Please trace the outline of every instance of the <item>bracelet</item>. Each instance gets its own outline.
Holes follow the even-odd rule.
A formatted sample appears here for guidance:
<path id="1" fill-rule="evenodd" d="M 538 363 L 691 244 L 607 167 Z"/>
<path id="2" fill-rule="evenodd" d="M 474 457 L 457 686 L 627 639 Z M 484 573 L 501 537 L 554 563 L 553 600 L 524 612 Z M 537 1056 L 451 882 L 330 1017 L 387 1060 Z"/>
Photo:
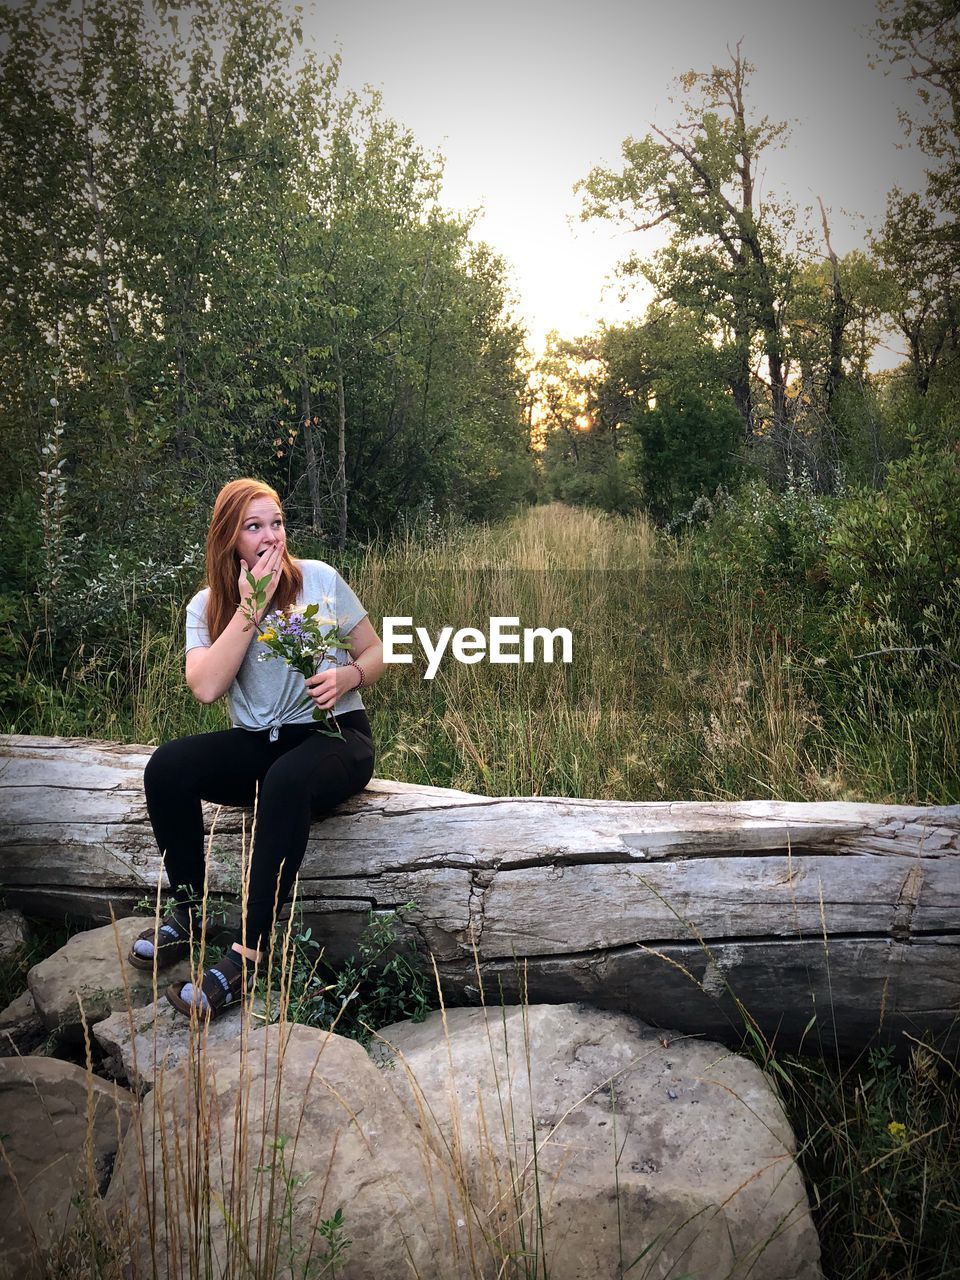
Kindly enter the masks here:
<path id="1" fill-rule="evenodd" d="M 358 691 L 365 683 L 365 678 L 363 669 L 359 665 L 352 657 L 348 657 L 348 663 L 358 671 L 360 679 L 357 685 L 355 686 L 354 691 Z"/>

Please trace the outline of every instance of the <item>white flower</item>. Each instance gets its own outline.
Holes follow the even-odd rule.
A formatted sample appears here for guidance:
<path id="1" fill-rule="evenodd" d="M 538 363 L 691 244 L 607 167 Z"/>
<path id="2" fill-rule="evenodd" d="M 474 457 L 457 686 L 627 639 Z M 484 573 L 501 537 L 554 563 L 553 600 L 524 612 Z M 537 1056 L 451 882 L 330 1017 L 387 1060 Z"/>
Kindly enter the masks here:
<path id="1" fill-rule="evenodd" d="M 49 402 L 52 407 L 58 407 L 59 403 L 58 399 L 55 397 L 51 397 Z"/>

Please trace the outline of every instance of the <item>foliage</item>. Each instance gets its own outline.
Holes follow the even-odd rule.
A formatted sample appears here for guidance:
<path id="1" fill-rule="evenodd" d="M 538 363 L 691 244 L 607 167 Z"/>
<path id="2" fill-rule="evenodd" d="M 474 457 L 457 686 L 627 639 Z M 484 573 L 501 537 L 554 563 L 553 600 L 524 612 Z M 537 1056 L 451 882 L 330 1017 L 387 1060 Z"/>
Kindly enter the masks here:
<path id="1" fill-rule="evenodd" d="M 802 801 L 845 799 L 885 803 L 950 803 L 960 796 L 960 706 L 954 669 L 937 659 L 938 685 L 928 690 L 909 673 L 894 687 L 886 670 L 896 657 L 850 661 L 856 653 L 836 630 L 837 602 L 821 560 L 835 499 L 820 498 L 800 473 L 782 498 L 758 483 L 753 512 L 744 494 L 717 498 L 715 519 L 702 519 L 679 537 L 658 529 L 642 514 L 620 518 L 581 508 L 540 505 L 496 527 L 436 530 L 426 542 L 410 536 L 353 558 L 349 578 L 372 617 L 408 612 L 430 631 L 459 618 L 484 620 L 490 600 L 502 614 L 570 627 L 574 607 L 574 663 L 513 667 L 443 663 L 435 681 L 423 681 L 419 667 L 389 669 L 368 699 L 380 776 L 495 795 L 558 795 L 631 800 L 775 798 Z M 94 650 L 76 651 L 53 671 L 35 645 L 19 676 L 18 711 L 4 726 L 10 732 L 77 735 L 143 743 L 230 727 L 224 704 L 199 705 L 183 682 L 182 610 L 169 606 L 164 625 L 142 631 L 135 617 L 114 638 L 119 657 L 101 662 Z M 901 655 L 914 672 L 918 655 Z"/>
<path id="2" fill-rule="evenodd" d="M 335 1029 L 337 1033 L 366 1043 L 374 1031 L 397 1020 L 422 1020 L 433 1006 L 421 959 L 413 948 L 398 945 L 397 927 L 416 904 L 409 903 L 390 912 L 371 912 L 351 958 L 340 967 L 325 960 L 323 950 L 310 928 L 293 930 L 286 960 L 281 953 L 284 943 L 281 932 L 275 935 L 273 970 L 289 987 L 289 1019 L 325 1029 Z"/>
<path id="3" fill-rule="evenodd" d="M 885 644 L 929 645 L 949 654 L 955 649 L 956 587 L 960 580 L 960 446 L 936 448 L 915 438 L 911 454 L 891 464 L 883 491 L 857 489 L 840 505 L 833 522 L 825 564 L 832 584 L 844 593 L 842 626 L 852 644 L 879 647 Z"/>
<path id="4" fill-rule="evenodd" d="M 542 450 L 540 457 L 543 488 L 550 499 L 625 513 L 635 505 L 637 497 L 626 455 L 624 422 L 625 402 L 605 375 L 603 350 L 585 340 L 562 340 L 557 333 L 549 334 L 545 351 L 532 371 L 529 384 L 535 408 L 533 430 Z"/>
<path id="5" fill-rule="evenodd" d="M 349 651 L 353 646 L 348 637 L 340 632 L 333 618 L 319 614 L 320 606 L 316 601 L 304 606 L 290 606 L 284 611 L 274 610 L 265 617 L 263 629 L 257 621 L 257 616 L 264 608 L 269 574 L 258 581 L 248 569 L 246 577 L 253 591 L 240 610 L 248 620 L 247 631 L 252 626 L 257 629 L 259 642 L 266 648 L 258 657 L 258 661 L 280 658 L 292 670 L 308 678 L 318 672 L 325 661 L 336 661 L 329 656 L 331 650 Z M 317 731 L 332 737 L 343 737 L 331 710 L 322 710 L 314 705 L 312 719 L 318 723 Z M 306 693 L 299 704 L 301 708 L 312 704 L 312 697 Z M 332 603 L 325 599 L 324 605 Z"/>
<path id="6" fill-rule="evenodd" d="M 319 1280 L 323 1277 L 336 1275 L 353 1241 L 347 1237 L 342 1206 L 329 1217 L 316 1222 L 313 1239 L 298 1239 L 293 1222 L 297 1193 L 309 1180 L 311 1174 L 296 1174 L 287 1167 L 286 1147 L 289 1140 L 287 1134 L 279 1134 L 268 1145 L 268 1151 L 273 1153 L 271 1161 L 254 1167 L 254 1174 L 270 1176 L 271 1182 L 279 1181 L 283 1189 L 278 1196 L 275 1190 L 270 1196 L 273 1207 L 271 1226 L 277 1231 L 276 1248 L 290 1276 L 298 1275 L 304 1280 Z M 227 1220 L 240 1247 L 244 1248 L 243 1232 L 229 1216 Z M 316 1234 L 327 1244 L 325 1255 L 313 1257 Z"/>
<path id="7" fill-rule="evenodd" d="M 760 477 L 750 477 L 733 493 L 721 492 L 713 504 L 713 519 L 703 526 L 694 549 L 695 559 L 703 565 L 718 568 L 745 582 L 770 583 L 807 583 L 815 587 L 823 580 L 822 566 L 827 549 L 827 538 L 834 519 L 832 501 L 816 496 L 808 472 L 802 471 L 797 475 L 789 474 L 787 485 L 781 494 L 775 491 Z"/>
<path id="8" fill-rule="evenodd" d="M 303 48 L 297 11 L 280 0 L 199 0 L 188 9 L 98 0 L 82 6 L 31 0 L 3 11 L 0 74 L 0 170 L 15 205 L 0 229 L 0 249 L 11 282 L 0 300 L 4 487 L 24 491 L 31 529 L 24 587 L 49 613 L 52 644 L 78 626 L 71 604 L 85 584 L 120 573 L 125 557 L 173 568 L 200 536 L 212 493 L 238 472 L 260 475 L 284 494 L 292 519 L 344 541 L 391 525 L 405 508 L 429 502 L 441 513 L 505 512 L 530 487 L 531 471 L 521 410 L 521 333 L 511 318 L 503 261 L 471 237 L 471 220 L 448 213 L 440 204 L 441 163 L 384 113 L 379 99 L 338 90 L 339 63 Z M 104 631 L 113 620 L 108 599 L 85 601 L 87 629 L 101 606 Z"/>
<path id="9" fill-rule="evenodd" d="M 622 267 L 626 274 L 643 273 L 655 287 L 659 299 L 697 314 L 705 335 L 722 352 L 730 391 L 748 437 L 766 422 L 778 446 L 786 444 L 788 351 L 785 319 L 794 290 L 798 263 L 787 242 L 796 221 L 794 211 L 767 193 L 762 203 L 756 197 L 754 185 L 756 169 L 765 151 L 783 145 L 786 124 L 750 119 L 745 98 L 752 68 L 742 57 L 738 46 L 728 66 L 715 66 L 705 73 L 689 72 L 678 79 L 683 104 L 672 132 L 656 127 L 642 139 L 628 138 L 623 143 L 624 168 L 618 173 L 596 167 L 578 186 L 584 193 L 583 218 L 608 217 L 639 231 L 667 225 L 671 241 L 647 263 L 631 258 Z M 762 353 L 770 376 L 762 401 L 758 400 L 754 358 Z"/>
<path id="10" fill-rule="evenodd" d="M 888 311 L 906 342 L 913 379 L 917 391 L 924 397 L 936 380 L 946 375 L 953 386 L 957 372 L 956 332 L 960 317 L 954 295 L 954 282 L 957 260 L 957 245 L 943 233 L 940 213 L 927 197 L 914 192 L 904 193 L 895 187 L 888 197 L 886 217 L 871 246 L 886 271 L 889 300 Z"/>
<path id="11" fill-rule="evenodd" d="M 923 152 L 934 161 L 930 192 L 935 202 L 956 211 L 960 202 L 960 95 L 960 31 L 955 0 L 878 0 L 878 15 L 875 30 L 878 46 L 893 65 L 902 67 L 907 78 L 915 84 L 922 109 L 917 120 L 904 111 L 900 119 L 909 137 L 915 138 Z"/>
<path id="12" fill-rule="evenodd" d="M 931 1045 L 915 1043 L 906 1062 L 896 1060 L 890 1048 L 872 1048 L 859 1060 L 842 1068 L 814 1058 L 780 1058 L 776 1077 L 797 1138 L 799 1164 L 807 1183 L 827 1274 L 848 1277 L 900 1277 L 911 1280 L 950 1275 L 960 1247 L 960 1083 L 956 1068 Z"/>
<path id="13" fill-rule="evenodd" d="M 13 710 L 17 702 L 18 690 L 17 671 L 22 636 L 17 634 L 22 621 L 17 599 L 13 596 L 0 592 L 0 716 L 5 716 Z"/>
<path id="14" fill-rule="evenodd" d="M 59 950 L 79 927 L 65 918 L 57 922 L 26 917 L 27 931 L 27 942 L 0 960 L 0 1009 L 4 1009 L 27 989 L 27 973 L 32 967 Z M 0 899 L 0 910 L 7 905 Z"/>
<path id="15" fill-rule="evenodd" d="M 632 424 L 639 442 L 637 468 L 645 496 L 645 505 L 654 518 L 663 522 L 687 509 L 698 496 L 712 493 L 732 477 L 735 467 L 735 449 L 742 433 L 741 421 L 731 402 L 721 399 L 710 405 L 697 393 L 689 392 L 657 404 L 656 408 L 635 412 Z"/>
<path id="16" fill-rule="evenodd" d="M 959 316 L 954 284 L 960 260 L 960 33 L 955 0 L 879 0 L 875 34 L 880 51 L 916 85 L 919 112 L 900 112 L 906 134 L 931 161 L 924 193 L 905 193 L 896 188 L 889 195 L 886 219 L 875 242 L 875 251 L 888 270 L 894 299 L 889 314 L 907 341 L 912 380 L 923 397 L 939 382 L 955 389 L 960 371 L 957 338 Z"/>

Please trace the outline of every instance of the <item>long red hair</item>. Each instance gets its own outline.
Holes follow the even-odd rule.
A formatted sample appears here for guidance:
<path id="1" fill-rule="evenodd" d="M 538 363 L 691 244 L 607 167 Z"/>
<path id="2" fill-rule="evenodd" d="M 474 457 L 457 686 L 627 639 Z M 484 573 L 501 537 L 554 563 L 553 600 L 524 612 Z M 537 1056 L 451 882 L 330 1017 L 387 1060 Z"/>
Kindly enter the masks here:
<path id="1" fill-rule="evenodd" d="M 282 510 L 279 496 L 273 488 L 261 481 L 250 478 L 240 478 L 224 484 L 215 501 L 206 542 L 206 575 L 210 593 L 207 604 L 206 617 L 211 643 L 215 641 L 226 627 L 240 602 L 238 583 L 241 570 L 236 544 L 243 525 L 245 513 L 251 501 L 261 498 L 273 499 Z M 270 601 L 270 611 L 286 608 L 295 602 L 303 587 L 303 574 L 291 558 L 285 542 L 283 552 L 279 583 Z"/>

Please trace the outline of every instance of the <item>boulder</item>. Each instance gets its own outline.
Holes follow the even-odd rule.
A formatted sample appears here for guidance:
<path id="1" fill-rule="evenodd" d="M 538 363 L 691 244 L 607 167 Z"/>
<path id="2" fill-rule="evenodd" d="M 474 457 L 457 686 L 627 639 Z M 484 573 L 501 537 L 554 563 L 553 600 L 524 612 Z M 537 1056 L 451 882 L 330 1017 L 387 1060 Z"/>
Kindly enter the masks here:
<path id="1" fill-rule="evenodd" d="M 131 1086 L 142 1091 L 153 1087 L 161 1070 L 169 1070 L 187 1059 L 196 1044 L 209 1051 L 215 1045 L 237 1044 L 240 1028 L 239 1013 L 228 1011 L 218 1018 L 206 1023 L 189 1022 L 182 1013 L 174 1009 L 164 997 L 154 1003 L 132 1010 L 119 1010 L 94 1026 L 93 1036 L 113 1063 L 112 1069 L 123 1075 Z M 252 1017 L 260 1020 L 264 1009 L 263 1002 L 256 998 L 251 1004 Z"/>
<path id="2" fill-rule="evenodd" d="M 130 1251 L 131 1265 L 159 1280 L 190 1275 L 190 1251 L 204 1260 L 203 1274 L 213 1280 L 234 1273 L 241 1258 L 249 1258 L 243 1274 L 316 1274 L 329 1249 L 319 1229 L 342 1208 L 344 1237 L 351 1241 L 335 1270 L 340 1280 L 378 1280 L 410 1275 L 433 1280 L 492 1274 L 486 1259 L 467 1260 L 471 1238 L 453 1179 L 401 1105 L 386 1076 L 355 1042 L 302 1025 L 281 1023 L 251 1029 L 245 1018 L 233 1043 L 211 1045 L 180 1066 L 159 1074 L 120 1150 L 105 1205 L 123 1249 Z M 151 1257 L 149 1222 L 155 1232 Z"/>
<path id="3" fill-rule="evenodd" d="M 793 1134 L 773 1089 L 758 1067 L 714 1043 L 657 1032 L 630 1017 L 570 1004 L 446 1010 L 419 1024 L 405 1023 L 383 1029 L 373 1055 L 393 1068 L 386 1075 L 413 1120 L 424 1128 L 436 1150 L 451 1159 L 499 1259 L 526 1250 L 528 1274 L 549 1274 L 552 1280 L 613 1280 L 621 1275 L 723 1277 L 727 1280 L 815 1280 L 820 1276 L 819 1243 L 797 1165 Z"/>
<path id="4" fill-rule="evenodd" d="M 2 1158 L 0 1162 L 0 1275 L 23 1279 L 48 1275 L 44 1254 L 58 1244 L 77 1217 L 79 1204 L 95 1202 L 106 1185 L 116 1152 L 134 1107 L 131 1094 L 73 1064 L 42 1057 L 0 1059 L 0 1129 L 2 1133 Z"/>
<path id="5" fill-rule="evenodd" d="M 152 1003 L 156 996 L 153 970 L 141 970 L 129 964 L 126 958 L 134 940 L 149 924 L 148 917 L 139 916 L 125 918 L 108 925 L 75 934 L 55 953 L 31 968 L 28 974 L 28 985 L 46 1029 L 68 1041 L 82 1039 L 83 1027 L 81 1009 L 88 1025 L 93 1025 L 117 1011 Z M 190 961 L 186 960 L 155 975 L 159 991 L 175 980 L 187 981 L 190 977 Z"/>
<path id="6" fill-rule="evenodd" d="M 22 913 L 15 909 L 0 910 L 0 963 L 10 962 L 14 960 L 17 954 L 26 944 L 28 937 L 28 928 L 26 920 Z"/>
<path id="7" fill-rule="evenodd" d="M 27 989 L 0 1012 L 0 1057 L 11 1056 L 21 1056 L 37 1052 L 47 1040 L 47 1031 L 38 1012 L 31 992 Z"/>
<path id="8" fill-rule="evenodd" d="M 37 1015 L 36 1005 L 31 992 L 28 988 L 24 991 L 5 1008 L 0 1013 L 0 1029 L 4 1029 L 17 1024 L 29 1018 Z"/>

